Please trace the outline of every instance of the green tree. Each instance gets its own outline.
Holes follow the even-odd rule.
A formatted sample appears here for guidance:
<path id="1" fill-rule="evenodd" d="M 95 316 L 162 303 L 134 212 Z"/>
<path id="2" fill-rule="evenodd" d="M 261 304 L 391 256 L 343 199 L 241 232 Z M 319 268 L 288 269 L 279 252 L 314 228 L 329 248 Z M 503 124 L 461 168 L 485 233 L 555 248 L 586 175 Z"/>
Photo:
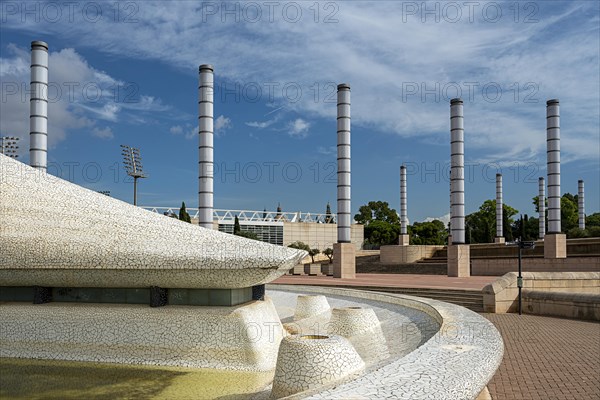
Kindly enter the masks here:
<path id="1" fill-rule="evenodd" d="M 364 205 L 359 208 L 359 213 L 354 216 L 354 219 L 360 224 L 367 225 L 374 220 L 386 222 L 392 224 L 396 224 L 400 222 L 396 210 L 390 208 L 388 202 L 378 201 L 371 201 L 366 205 Z"/>
<path id="2" fill-rule="evenodd" d="M 304 250 L 308 252 L 310 252 L 310 246 L 301 241 L 297 241 L 288 245 L 288 247 L 297 249 Z"/>
<path id="3" fill-rule="evenodd" d="M 388 202 L 378 201 L 371 201 L 366 205 L 360 206 L 359 213 L 354 216 L 355 221 L 364 225 L 364 229 L 365 243 L 377 246 L 392 244 L 396 244 L 400 231 L 399 219 L 396 211 L 390 208 Z"/>
<path id="4" fill-rule="evenodd" d="M 326 248 L 323 252 L 323 254 L 329 258 L 329 262 L 331 263 L 333 258 L 333 249 L 331 248 Z"/>
<path id="5" fill-rule="evenodd" d="M 565 193 L 561 198 L 561 231 L 565 233 L 575 228 L 578 228 L 578 196 L 576 195 L 574 196 L 569 193 Z"/>
<path id="6" fill-rule="evenodd" d="M 410 243 L 417 245 L 442 245 L 446 243 L 448 233 L 442 221 L 437 220 L 426 222 L 416 222 L 408 227 L 408 232 L 410 236 Z"/>
<path id="7" fill-rule="evenodd" d="M 536 240 L 538 236 L 539 230 L 538 219 L 533 217 L 529 218 L 527 214 L 523 215 L 521 217 L 512 224 L 512 234 L 514 238 L 518 238 L 524 241 Z"/>
<path id="8" fill-rule="evenodd" d="M 586 216 L 586 228 L 596 227 L 600 227 L 600 213 L 595 213 Z"/>
<path id="9" fill-rule="evenodd" d="M 245 231 L 241 230 L 235 235 L 242 237 L 255 240 L 260 240 L 260 239 L 256 233 L 249 231 Z"/>
<path id="10" fill-rule="evenodd" d="M 400 227 L 399 224 L 392 224 L 384 221 L 374 220 L 364 227 L 364 234 L 367 244 L 378 246 L 384 245 L 397 244 L 400 231 Z"/>
<path id="11" fill-rule="evenodd" d="M 493 243 L 496 232 L 496 200 L 485 200 L 477 212 L 467 215 L 465 219 L 466 239 L 468 243 Z M 514 222 L 513 217 L 519 211 L 506 204 L 503 204 L 503 236 L 508 240 L 512 240 L 512 236 L 511 227 Z"/>
<path id="12" fill-rule="evenodd" d="M 320 250 L 315 248 L 309 250 L 309 254 L 311 258 L 312 263 L 314 263 L 314 257 L 319 254 L 320 254 Z"/>
<path id="13" fill-rule="evenodd" d="M 326 223 L 334 223 L 334 220 L 332 216 L 330 205 L 330 204 L 328 201 L 326 208 L 325 224 Z"/>
<path id="14" fill-rule="evenodd" d="M 238 216 L 236 214 L 234 221 L 233 234 L 235 235 L 239 235 L 241 231 L 241 229 Z"/>
<path id="15" fill-rule="evenodd" d="M 567 232 L 567 238 L 583 238 L 588 237 L 589 233 L 589 229 L 583 229 L 583 230 L 578 227 L 574 228 L 573 228 L 568 231 Z"/>
<path id="16" fill-rule="evenodd" d="M 185 202 L 182 202 L 182 204 L 179 211 L 179 220 L 191 223 L 191 218 L 189 214 L 188 212 L 187 214 Z"/>

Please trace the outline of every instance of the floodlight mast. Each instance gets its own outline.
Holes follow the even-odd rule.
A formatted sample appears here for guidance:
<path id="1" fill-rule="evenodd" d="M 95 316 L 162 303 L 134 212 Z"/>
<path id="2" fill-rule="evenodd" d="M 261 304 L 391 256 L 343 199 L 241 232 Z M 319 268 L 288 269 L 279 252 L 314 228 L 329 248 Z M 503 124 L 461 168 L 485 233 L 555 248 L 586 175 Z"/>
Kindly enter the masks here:
<path id="1" fill-rule="evenodd" d="M 126 145 L 120 145 L 122 149 L 123 162 L 126 173 L 134 179 L 134 197 L 133 204 L 137 206 L 137 180 L 140 178 L 147 178 L 147 176 L 143 170 L 142 159 L 139 148 L 134 148 L 130 146 Z"/>
<path id="2" fill-rule="evenodd" d="M 6 136 L 0 136 L 0 154 L 2 154 L 12 158 L 18 158 L 18 148 L 17 144 L 19 139 L 18 137 Z"/>

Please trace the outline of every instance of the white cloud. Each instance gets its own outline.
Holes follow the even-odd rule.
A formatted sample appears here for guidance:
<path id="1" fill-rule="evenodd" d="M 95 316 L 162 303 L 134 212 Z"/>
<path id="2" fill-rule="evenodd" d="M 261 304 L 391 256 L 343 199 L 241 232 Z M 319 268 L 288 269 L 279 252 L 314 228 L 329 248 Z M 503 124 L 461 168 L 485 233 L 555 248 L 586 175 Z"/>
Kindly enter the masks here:
<path id="1" fill-rule="evenodd" d="M 225 115 L 219 115 L 214 122 L 214 133 L 218 136 L 223 134 L 223 132 L 232 127 L 232 122 L 230 118 L 223 116 Z"/>
<path id="2" fill-rule="evenodd" d="M 337 148 L 336 146 L 332 146 L 328 147 L 319 146 L 317 147 L 317 151 L 319 154 L 328 155 L 334 154 L 337 152 Z"/>
<path id="3" fill-rule="evenodd" d="M 49 52 L 48 127 L 48 146 L 52 148 L 65 139 L 68 133 L 83 128 L 88 128 L 92 135 L 108 140 L 114 136 L 110 127 L 101 128 L 97 126 L 98 121 L 137 123 L 143 120 L 142 114 L 168 110 L 168 106 L 163 105 L 160 99 L 142 94 L 136 98 L 124 98 L 123 94 L 136 93 L 137 88 L 131 88 L 125 83 L 90 65 L 81 55 L 71 48 Z M 0 77 L 2 81 L 2 118 L 0 118 L 0 132 L 7 132 L 24 140 L 29 131 L 29 110 L 30 52 L 13 44 L 8 44 L 0 59 Z"/>
<path id="4" fill-rule="evenodd" d="M 471 22 L 469 9 L 460 2 L 462 17 L 457 21 L 448 21 L 453 17 L 445 14 L 436 22 L 436 15 L 425 15 L 420 2 L 414 15 L 406 14 L 405 2 L 357 2 L 337 2 L 332 24 L 323 20 L 328 13 L 323 9 L 316 24 L 313 3 L 298 3 L 303 9 L 302 19 L 294 24 L 282 17 L 280 6 L 270 17 L 266 5 L 257 23 L 248 23 L 243 15 L 205 15 L 194 2 L 141 2 L 135 16 L 137 24 L 102 18 L 97 23 L 73 22 L 66 31 L 63 24 L 23 22 L 10 15 L 3 28 L 22 31 L 55 33 L 78 46 L 89 46 L 109 54 L 163 62 L 185 71 L 197 71 L 198 55 L 215 65 L 216 78 L 240 83 L 257 82 L 267 97 L 267 83 L 273 83 L 274 104 L 284 103 L 286 107 L 305 115 L 335 118 L 335 82 L 351 83 L 353 123 L 378 131 L 447 142 L 449 120 L 448 99 L 457 82 L 464 98 L 469 97 L 467 83 L 478 82 L 472 101 L 465 101 L 466 126 L 470 149 L 479 158 L 489 159 L 506 153 L 521 158 L 521 148 L 526 147 L 525 155 L 543 158 L 545 153 L 538 134 L 542 134 L 545 126 L 544 101 L 558 96 L 563 106 L 564 125 L 563 146 L 565 159 L 598 159 L 598 95 L 600 88 L 597 71 L 599 60 L 598 10 L 594 2 L 537 2 L 535 10 L 521 8 L 516 16 L 513 3 L 493 3 L 502 8 L 502 17 L 497 21 L 485 20 L 481 4 L 475 5 L 475 20 Z M 502 97 L 497 103 L 485 98 L 483 86 L 495 82 L 502 87 Z M 301 97 L 294 100 L 283 88 L 292 82 L 303 88 Z M 7 71 L 26 68 L 18 63 L 0 64 Z M 407 96 L 407 86 L 414 83 L 419 88 L 416 94 Z M 257 128 L 267 128 L 266 122 L 254 121 L 246 125 Z M 437 96 L 423 94 L 423 88 L 433 89 Z M 525 102 L 526 95 L 538 99 L 537 103 Z M 525 89 L 529 81 L 534 84 L 533 89 Z M 261 51 L 256 51 L 256 42 L 261 42 Z"/>
<path id="5" fill-rule="evenodd" d="M 169 130 L 170 133 L 174 135 L 179 135 L 183 134 L 186 139 L 190 140 L 198 137 L 199 131 L 198 125 L 194 125 L 187 123 L 183 125 L 178 125 L 172 126 Z M 221 115 L 215 119 L 214 124 L 214 134 L 217 136 L 221 135 L 225 131 L 233 126 L 231 119 L 222 115 Z"/>
<path id="6" fill-rule="evenodd" d="M 310 123 L 300 118 L 298 118 L 293 121 L 290 121 L 287 126 L 288 134 L 293 137 L 301 138 L 305 138 L 308 134 L 309 129 L 310 127 Z"/>
<path id="7" fill-rule="evenodd" d="M 174 135 L 178 135 L 182 134 L 183 131 L 183 127 L 179 125 L 175 125 L 177 126 L 172 126 L 169 131 L 170 131 L 170 133 Z"/>
<path id="8" fill-rule="evenodd" d="M 92 131 L 92 135 L 99 138 L 104 139 L 113 139 L 114 135 L 111 128 L 109 127 L 102 128 L 94 127 Z"/>
<path id="9" fill-rule="evenodd" d="M 274 119 L 270 119 L 272 120 L 262 121 L 250 121 L 245 123 L 246 125 L 254 128 L 263 129 L 267 128 L 277 121 Z"/>
<path id="10" fill-rule="evenodd" d="M 428 217 L 424 219 L 424 222 L 430 222 L 434 220 L 439 220 L 444 223 L 444 226 L 447 226 L 450 221 L 450 213 L 449 213 L 439 217 Z"/>
<path id="11" fill-rule="evenodd" d="M 192 139 L 198 137 L 199 133 L 199 127 L 197 126 L 192 127 L 190 124 L 186 124 L 187 130 L 185 134 L 185 138 L 188 139 Z"/>

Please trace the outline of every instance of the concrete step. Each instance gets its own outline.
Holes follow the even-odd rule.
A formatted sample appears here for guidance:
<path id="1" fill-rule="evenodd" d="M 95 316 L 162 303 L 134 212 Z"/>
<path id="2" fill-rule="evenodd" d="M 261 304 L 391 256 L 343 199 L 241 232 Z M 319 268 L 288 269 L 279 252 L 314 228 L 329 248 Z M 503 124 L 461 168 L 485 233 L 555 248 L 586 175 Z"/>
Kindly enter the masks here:
<path id="1" fill-rule="evenodd" d="M 414 288 L 370 287 L 354 287 L 351 288 L 363 290 L 370 290 L 391 293 L 403 294 L 412 296 L 428 298 L 458 305 L 469 309 L 476 312 L 483 312 L 483 295 L 481 291 L 470 290 L 444 289 Z"/>
<path id="2" fill-rule="evenodd" d="M 419 264 L 415 263 L 397 264 L 384 264 L 377 262 L 371 262 L 367 263 L 357 263 L 356 268 L 357 273 L 374 273 L 397 274 L 413 274 L 436 275 L 447 275 L 447 266 L 445 263 L 439 264 Z"/>

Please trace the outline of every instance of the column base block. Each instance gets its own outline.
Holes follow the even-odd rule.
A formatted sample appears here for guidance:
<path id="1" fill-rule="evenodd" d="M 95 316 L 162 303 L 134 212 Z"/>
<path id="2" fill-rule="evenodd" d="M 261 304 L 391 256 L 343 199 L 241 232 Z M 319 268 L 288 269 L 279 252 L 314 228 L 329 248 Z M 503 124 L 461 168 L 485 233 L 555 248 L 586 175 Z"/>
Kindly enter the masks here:
<path id="1" fill-rule="evenodd" d="M 353 279 L 355 278 L 356 267 L 355 256 L 355 245 L 352 243 L 335 243 L 333 246 L 334 255 L 333 256 L 333 274 L 334 278 Z"/>
<path id="2" fill-rule="evenodd" d="M 505 244 L 505 238 L 503 237 L 495 237 L 494 242 L 494 243 L 499 244 Z"/>
<path id="3" fill-rule="evenodd" d="M 403 234 L 399 235 L 399 245 L 402 246 L 408 246 L 409 244 L 409 235 L 407 234 Z"/>
<path id="4" fill-rule="evenodd" d="M 546 234 L 544 238 L 544 258 L 549 259 L 567 258 L 566 243 L 566 234 Z"/>
<path id="5" fill-rule="evenodd" d="M 448 246 L 447 258 L 448 276 L 451 277 L 470 277 L 470 246 L 467 244 L 456 244 L 454 245 Z"/>

